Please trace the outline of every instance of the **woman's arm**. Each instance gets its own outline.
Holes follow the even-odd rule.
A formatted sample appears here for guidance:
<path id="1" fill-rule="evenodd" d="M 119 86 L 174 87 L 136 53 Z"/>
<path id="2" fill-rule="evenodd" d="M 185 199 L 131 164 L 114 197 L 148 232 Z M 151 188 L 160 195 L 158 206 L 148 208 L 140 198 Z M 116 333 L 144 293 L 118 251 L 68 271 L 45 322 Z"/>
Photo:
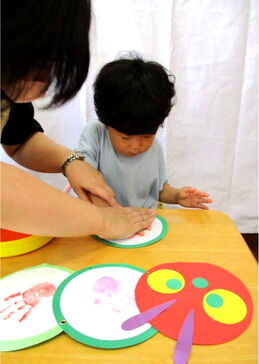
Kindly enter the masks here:
<path id="1" fill-rule="evenodd" d="M 2 228 L 8 229 L 31 234 L 50 236 L 79 236 L 91 234 L 96 234 L 105 238 L 120 238 L 127 237 L 149 225 L 153 221 L 154 211 L 150 210 L 142 210 L 130 208 L 99 208 L 88 202 L 68 195 L 48 185 L 20 169 L 5 163 L 1 163 L 1 208 Z"/>
<path id="2" fill-rule="evenodd" d="M 18 163 L 26 168 L 40 172 L 53 173 L 57 173 L 61 172 L 61 166 L 68 156 L 75 152 L 70 149 L 65 147 L 53 141 L 43 133 L 39 132 L 34 134 L 23 144 L 12 146 L 2 145 L 7 154 Z M 109 203 L 108 205 L 116 207 L 118 206 L 114 198 L 114 193 L 110 187 L 105 182 L 101 174 L 89 164 L 83 161 L 75 160 L 66 167 L 66 175 L 71 185 L 80 198 L 88 200 L 88 191 L 100 197 Z"/>
<path id="3" fill-rule="evenodd" d="M 51 173 L 57 173 L 61 172 L 61 165 L 69 155 L 73 153 L 72 150 L 55 142 L 48 137 L 42 132 L 37 132 L 30 137 L 24 144 L 14 146 L 2 145 L 7 154 L 19 164 L 29 169 L 40 172 Z"/>

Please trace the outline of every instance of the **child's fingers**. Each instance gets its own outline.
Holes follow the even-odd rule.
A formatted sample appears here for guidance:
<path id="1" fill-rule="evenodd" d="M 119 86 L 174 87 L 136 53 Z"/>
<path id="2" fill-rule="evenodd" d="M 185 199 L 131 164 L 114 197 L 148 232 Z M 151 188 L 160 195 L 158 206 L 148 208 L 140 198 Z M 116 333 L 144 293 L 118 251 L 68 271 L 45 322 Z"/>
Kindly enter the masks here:
<path id="1" fill-rule="evenodd" d="M 148 226 L 144 229 L 140 231 L 137 233 L 136 234 L 140 236 L 144 236 L 145 234 L 145 230 L 151 230 L 152 226 L 151 228 L 151 225 Z"/>
<path id="2" fill-rule="evenodd" d="M 197 196 L 203 197 L 207 197 L 210 195 L 207 193 L 202 191 L 196 190 L 195 189 L 194 194 Z"/>
<path id="3" fill-rule="evenodd" d="M 184 187 L 181 189 L 184 194 L 189 195 L 190 193 L 194 193 L 198 191 L 194 188 L 190 186 L 185 186 L 187 187 Z"/>
<path id="4" fill-rule="evenodd" d="M 205 199 L 204 198 L 200 199 L 200 202 L 203 203 L 211 203 L 214 201 L 211 199 Z"/>
<path id="5" fill-rule="evenodd" d="M 206 205 L 200 204 L 199 203 L 197 207 L 203 209 L 208 210 L 209 209 Z"/>
<path id="6" fill-rule="evenodd" d="M 136 233 L 136 235 L 143 236 L 145 235 L 145 230 L 151 230 L 151 225 L 148 226 L 144 229 Z"/>
<path id="7" fill-rule="evenodd" d="M 144 230 L 142 230 L 138 232 L 135 234 L 139 236 L 144 236 Z"/>

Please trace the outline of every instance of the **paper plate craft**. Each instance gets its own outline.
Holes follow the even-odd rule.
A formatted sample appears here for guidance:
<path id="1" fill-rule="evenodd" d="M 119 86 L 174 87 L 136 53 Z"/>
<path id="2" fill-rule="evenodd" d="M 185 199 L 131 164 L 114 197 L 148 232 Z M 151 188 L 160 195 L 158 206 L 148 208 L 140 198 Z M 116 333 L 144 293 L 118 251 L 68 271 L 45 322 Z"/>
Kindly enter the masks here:
<path id="1" fill-rule="evenodd" d="M 0 251 L 0 257 L 6 257 L 19 255 L 27 253 L 37 249 L 41 247 L 51 241 L 54 237 L 38 236 L 25 234 L 9 230 L 4 229 L 0 229 L 1 234 Z"/>
<path id="2" fill-rule="evenodd" d="M 121 328 L 122 323 L 130 316 L 135 315 L 139 313 L 134 296 L 135 288 L 138 281 L 143 274 L 144 270 L 130 265 L 120 264 L 103 264 L 99 265 L 94 265 L 76 272 L 63 281 L 55 293 L 53 301 L 53 309 L 55 317 L 60 326 L 69 336 L 82 343 L 95 347 L 108 349 L 126 347 L 140 343 L 150 338 L 157 333 L 156 329 L 152 328 L 149 323 L 130 331 L 126 331 Z"/>
<path id="3" fill-rule="evenodd" d="M 135 248 L 150 245 L 157 242 L 163 238 L 164 238 L 167 233 L 168 227 L 167 229 L 167 224 L 166 220 L 162 217 L 157 215 L 154 220 L 151 226 L 151 230 L 145 230 L 145 232 L 144 236 L 135 235 L 132 237 L 127 239 L 123 239 L 109 240 L 103 239 L 95 235 L 94 238 L 114 247 L 127 248 Z"/>
<path id="4" fill-rule="evenodd" d="M 0 351 L 8 351 L 17 350 L 32 346 L 50 339 L 63 331 L 57 324 L 52 311 L 52 299 L 57 287 L 72 271 L 66 268 L 45 264 L 44 264 L 18 271 L 5 277 L 0 280 Z"/>
<path id="5" fill-rule="evenodd" d="M 161 264 L 147 271 L 137 282 L 135 294 L 136 302 L 141 313 L 135 316 L 130 317 L 122 323 L 122 328 L 127 331 L 133 330 L 148 322 L 161 333 L 177 341 L 174 353 L 174 364 L 185 364 L 188 360 L 192 344 L 208 345 L 224 343 L 237 337 L 245 331 L 250 324 L 253 310 L 251 297 L 246 287 L 236 276 L 224 269 L 208 263 L 185 263 L 180 262 Z"/>

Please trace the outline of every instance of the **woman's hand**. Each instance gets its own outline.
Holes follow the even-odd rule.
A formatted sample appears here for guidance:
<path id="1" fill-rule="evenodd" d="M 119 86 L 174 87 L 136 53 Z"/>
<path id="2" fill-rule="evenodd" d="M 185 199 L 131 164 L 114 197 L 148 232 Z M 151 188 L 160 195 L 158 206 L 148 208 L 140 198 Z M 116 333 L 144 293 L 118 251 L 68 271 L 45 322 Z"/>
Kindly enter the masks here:
<path id="1" fill-rule="evenodd" d="M 146 228 L 151 225 L 153 221 L 156 214 L 155 210 L 149 209 L 141 209 L 128 207 L 122 208 L 111 208 L 107 207 L 102 209 L 104 223 L 102 229 L 97 235 L 102 238 L 109 239 L 121 239 L 130 237 L 134 234 Z"/>
<path id="2" fill-rule="evenodd" d="M 181 188 L 180 188 L 177 194 L 176 199 L 177 203 L 185 207 L 191 207 L 195 208 L 208 209 L 208 207 L 203 203 L 210 203 L 214 202 L 212 200 L 208 198 L 209 194 L 205 192 L 200 191 L 192 187 L 183 187 Z"/>
<path id="3" fill-rule="evenodd" d="M 81 199 L 92 202 L 88 195 L 88 193 L 98 196 L 109 204 L 109 206 L 116 207 L 120 207 L 120 205 L 116 202 L 115 198 L 115 194 L 111 188 L 106 184 L 101 173 L 94 168 L 88 163 L 84 161 L 76 160 L 68 165 L 66 169 L 66 175 L 71 186 L 77 195 L 81 198 Z"/>

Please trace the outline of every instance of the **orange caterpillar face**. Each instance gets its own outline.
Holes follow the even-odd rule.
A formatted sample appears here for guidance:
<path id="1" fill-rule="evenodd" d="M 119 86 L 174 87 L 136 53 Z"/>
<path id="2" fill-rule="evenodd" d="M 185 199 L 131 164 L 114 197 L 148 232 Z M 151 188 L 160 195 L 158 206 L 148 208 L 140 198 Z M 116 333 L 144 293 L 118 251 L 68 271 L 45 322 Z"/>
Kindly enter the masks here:
<path id="1" fill-rule="evenodd" d="M 151 269 L 140 278 L 136 287 L 135 295 L 137 304 L 141 312 L 145 311 L 165 302 L 175 299 L 174 303 L 156 317 L 149 321 L 154 328 L 169 337 L 177 339 L 184 321 L 190 311 L 193 310 L 194 320 L 193 344 L 219 344 L 230 340 L 242 334 L 248 326 L 252 317 L 252 301 L 249 292 L 242 282 L 235 276 L 229 272 L 217 266 L 206 263 L 183 263 L 179 262 L 162 264 Z"/>

